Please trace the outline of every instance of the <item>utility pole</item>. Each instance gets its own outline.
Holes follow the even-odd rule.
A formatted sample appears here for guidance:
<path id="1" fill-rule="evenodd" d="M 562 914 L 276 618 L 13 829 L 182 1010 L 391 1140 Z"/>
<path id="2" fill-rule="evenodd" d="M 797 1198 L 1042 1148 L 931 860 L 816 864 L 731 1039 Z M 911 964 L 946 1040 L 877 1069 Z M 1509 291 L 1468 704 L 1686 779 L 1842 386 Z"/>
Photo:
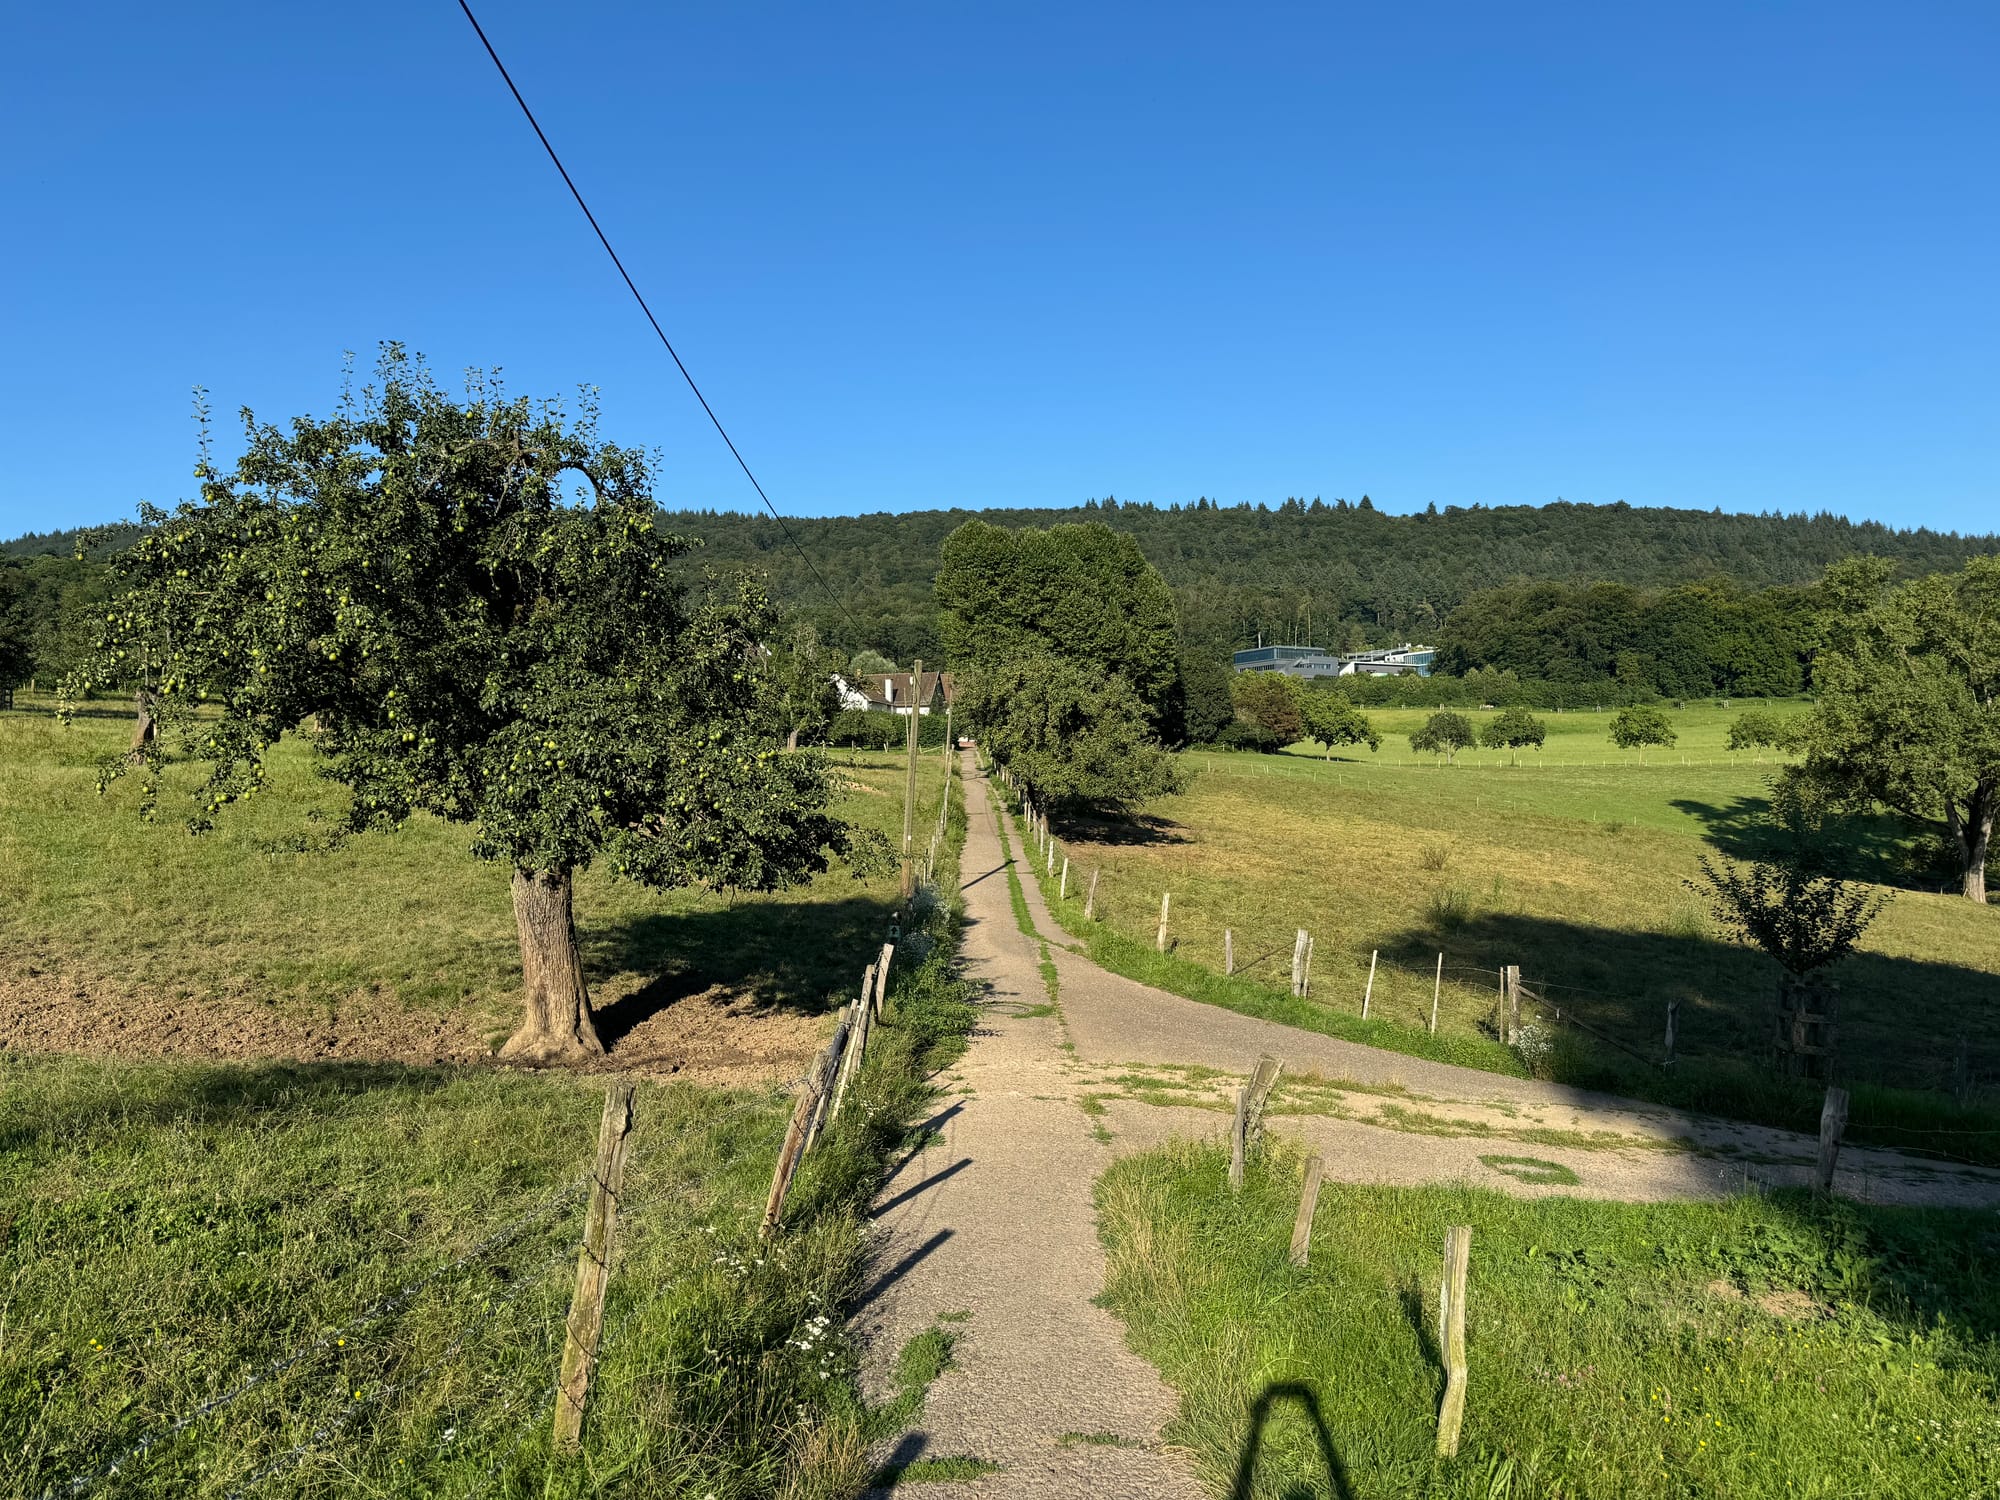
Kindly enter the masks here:
<path id="1" fill-rule="evenodd" d="M 916 792 L 919 736 L 918 723 L 922 705 L 920 698 L 922 671 L 921 658 L 914 662 L 911 678 L 911 700 L 907 738 L 907 764 L 903 829 L 903 853 L 901 891 L 906 908 L 914 896 L 913 831 L 914 805 Z"/>

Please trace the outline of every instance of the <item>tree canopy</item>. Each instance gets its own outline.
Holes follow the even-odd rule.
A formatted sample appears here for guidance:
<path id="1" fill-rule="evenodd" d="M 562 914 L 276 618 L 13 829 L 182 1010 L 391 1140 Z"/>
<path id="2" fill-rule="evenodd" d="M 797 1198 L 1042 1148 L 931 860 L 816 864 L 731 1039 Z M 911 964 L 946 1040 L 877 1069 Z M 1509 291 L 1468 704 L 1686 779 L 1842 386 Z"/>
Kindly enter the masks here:
<path id="1" fill-rule="evenodd" d="M 1504 748 L 1516 751 L 1524 747 L 1540 748 L 1546 741 L 1546 727 L 1545 722 L 1522 708 L 1514 707 L 1503 711 L 1485 725 L 1481 733 L 1482 743 L 1489 748 Z"/>
<path id="2" fill-rule="evenodd" d="M 1455 761 L 1456 753 L 1477 744 L 1477 737 L 1472 722 L 1462 713 L 1447 710 L 1432 714 L 1423 727 L 1409 737 L 1412 751 L 1442 755 L 1448 763 Z"/>
<path id="3" fill-rule="evenodd" d="M 1837 795 L 1855 802 L 1878 802 L 1940 831 L 1958 859 L 1963 895 L 1984 903 L 1996 805 L 2000 805 L 2000 559 L 1977 559 L 1958 574 L 1928 576 L 1896 587 L 1881 563 L 1862 559 L 1829 570 L 1825 638 L 1817 663 L 1818 693 L 1813 710 L 1796 726 L 1807 774 Z"/>
<path id="4" fill-rule="evenodd" d="M 1643 749 L 1648 746 L 1672 746 L 1679 736 L 1664 710 L 1653 704 L 1640 703 L 1627 706 L 1614 715 L 1609 732 L 1610 740 L 1621 749 Z"/>
<path id="5" fill-rule="evenodd" d="M 473 852 L 511 867 L 524 970 L 524 1020 L 505 1052 L 542 1060 L 599 1051 L 574 935 L 571 876 L 597 860 L 646 885 L 776 888 L 821 870 L 848 842 L 819 761 L 776 752 L 772 698 L 758 644 L 775 624 L 767 602 L 749 585 L 711 588 L 676 565 L 691 545 L 658 528 L 645 455 L 598 439 L 589 398 L 574 419 L 554 403 L 532 404 L 475 379 L 462 401 L 444 394 L 419 363 L 389 345 L 373 386 L 345 396 L 332 417 L 270 426 L 245 415 L 246 451 L 231 473 L 199 464 L 200 497 L 171 513 L 148 509 L 144 536 L 117 561 L 121 584 L 100 648 L 70 689 L 148 677 L 154 686 L 163 739 L 139 756 L 151 803 L 170 750 L 207 762 L 210 774 L 193 789 L 190 828 L 203 831 L 227 805 L 259 792 L 267 752 L 285 733 L 305 732 L 324 776 L 347 792 L 327 823 L 342 834 L 395 826 L 418 811 L 471 827 Z"/>
<path id="6" fill-rule="evenodd" d="M 1123 678 L 1086 663 L 1036 654 L 968 670 L 960 679 L 960 704 L 968 719 L 978 726 L 984 748 L 1011 770 L 1036 801 L 1056 811 L 1124 810 L 1148 798 L 1181 790 L 1185 780 L 1178 764 L 1154 736 L 1143 706 Z"/>

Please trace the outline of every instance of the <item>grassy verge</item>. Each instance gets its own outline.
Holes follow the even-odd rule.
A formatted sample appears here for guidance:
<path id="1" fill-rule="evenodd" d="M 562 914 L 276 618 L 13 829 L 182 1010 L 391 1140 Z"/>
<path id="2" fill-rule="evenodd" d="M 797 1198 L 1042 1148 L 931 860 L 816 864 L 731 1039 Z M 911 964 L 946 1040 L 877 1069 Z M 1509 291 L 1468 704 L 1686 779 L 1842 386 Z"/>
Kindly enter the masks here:
<path id="1" fill-rule="evenodd" d="M 879 1418 L 860 1401 L 842 1310 L 862 1288 L 868 1201 L 934 1091 L 928 1079 L 961 1050 L 975 1014 L 952 971 L 956 914 L 934 909 L 905 935 L 886 1020 L 837 1120 L 805 1163 L 775 1242 L 756 1235 L 789 1097 L 642 1084 L 605 1335 L 581 1453 L 552 1456 L 546 1436 L 602 1083 L 560 1075 L 363 1065 L 227 1067 L 0 1055 L 0 1491 L 31 1496 L 97 1475 L 79 1494 L 196 1496 L 378 1493 L 441 1496 L 846 1496 L 865 1482 L 865 1447 Z"/>
<path id="2" fill-rule="evenodd" d="M 1740 1497 L 1992 1495 L 2000 1490 L 2000 1295 L 1986 1270 L 2000 1245 L 1991 1214 L 1878 1209 L 1787 1194 L 1717 1204 L 1617 1205 L 1555 1197 L 1526 1202 L 1467 1188 L 1329 1187 L 1321 1197 L 1309 1268 L 1292 1268 L 1286 1254 L 1299 1186 L 1298 1160 L 1280 1149 L 1254 1164 L 1242 1194 L 1228 1193 L 1221 1150 L 1184 1144 L 1119 1162 L 1097 1189 L 1110 1266 L 1107 1300 L 1182 1397 L 1167 1438 L 1191 1448 L 1211 1489 L 1243 1498 L 1320 1494 L 1377 1497 Z M 1469 1402 L 1460 1456 L 1435 1457 L 1437 1289 L 1445 1227 L 1473 1226 L 1468 1308 Z"/>

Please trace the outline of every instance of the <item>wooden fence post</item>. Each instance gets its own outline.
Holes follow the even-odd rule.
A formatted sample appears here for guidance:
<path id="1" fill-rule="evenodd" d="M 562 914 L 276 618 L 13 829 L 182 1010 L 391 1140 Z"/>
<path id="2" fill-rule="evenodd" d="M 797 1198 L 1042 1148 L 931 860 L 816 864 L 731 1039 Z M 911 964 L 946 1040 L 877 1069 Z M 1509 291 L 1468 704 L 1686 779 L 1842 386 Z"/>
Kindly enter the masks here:
<path id="1" fill-rule="evenodd" d="M 1825 1193 L 1832 1191 L 1836 1164 L 1849 1111 L 1849 1092 L 1843 1088 L 1831 1085 L 1826 1092 L 1820 1125 L 1820 1136 L 1815 1180 L 1818 1191 Z"/>
<path id="2" fill-rule="evenodd" d="M 865 995 L 854 1004 L 855 1022 L 835 1093 L 831 1117 L 837 1120 L 848 1087 L 865 1059 L 865 1051 L 872 1027 L 872 1010 Z"/>
<path id="3" fill-rule="evenodd" d="M 554 1417 L 553 1438 L 558 1449 L 577 1446 L 602 1332 L 603 1311 L 616 1235 L 616 1222 L 631 1126 L 634 1085 L 621 1079 L 607 1091 L 593 1168 L 593 1182 L 571 1307 L 566 1322 L 566 1335 Z"/>
<path id="4" fill-rule="evenodd" d="M 1255 1149 L 1261 1139 L 1263 1128 L 1263 1118 L 1268 1101 L 1282 1071 L 1283 1064 L 1281 1060 L 1266 1054 L 1261 1056 L 1248 1084 L 1248 1107 L 1245 1122 L 1245 1151 Z"/>
<path id="5" fill-rule="evenodd" d="M 1309 997 L 1312 973 L 1312 966 L 1316 943 L 1316 939 L 1308 934 L 1306 950 L 1303 980 L 1301 992 L 1302 997 Z"/>
<path id="6" fill-rule="evenodd" d="M 1291 965 L 1291 980 L 1290 991 L 1295 996 L 1302 994 L 1304 957 L 1309 939 L 1307 930 L 1300 928 L 1295 930 L 1295 941 Z"/>
<path id="7" fill-rule="evenodd" d="M 1231 1157 L 1228 1180 L 1231 1191 L 1240 1191 L 1243 1183 L 1246 1155 L 1249 1100 L 1249 1088 L 1247 1084 L 1238 1088 L 1231 1134 Z"/>
<path id="8" fill-rule="evenodd" d="M 815 1083 L 816 1106 L 800 1152 L 801 1157 L 811 1150 L 823 1125 L 830 1106 L 836 1078 L 844 1062 L 851 1031 L 849 1019 L 844 1014 L 823 1052 Z"/>
<path id="9" fill-rule="evenodd" d="M 1059 903 L 1066 901 L 1067 883 L 1070 861 L 1066 853 L 1062 861 L 1059 884 Z"/>
<path id="10" fill-rule="evenodd" d="M 1502 970 L 1502 1039 L 1505 1044 L 1512 1045 L 1518 1040 L 1520 1000 L 1520 971 L 1518 965 L 1505 965 Z"/>
<path id="11" fill-rule="evenodd" d="M 1084 917 L 1086 921 L 1094 920 L 1094 909 L 1099 877 L 1101 870 L 1093 870 L 1085 905 Z"/>
<path id="12" fill-rule="evenodd" d="M 1231 929 L 1225 928 L 1224 939 L 1224 954 L 1225 976 L 1233 975 L 1234 968 L 1233 951 L 1233 933 Z"/>
<path id="13" fill-rule="evenodd" d="M 875 969 L 875 982 L 873 998 L 873 1007 L 878 1018 L 882 1017 L 886 1010 L 886 994 L 891 964 L 896 946 L 894 942 L 886 942 L 882 945 Z"/>
<path id="14" fill-rule="evenodd" d="M 1045 873 L 1050 876 L 1055 874 L 1056 842 L 1051 838 L 1046 842 L 1047 856 Z"/>
<path id="15" fill-rule="evenodd" d="M 1167 945 L 1170 899 L 1170 892 L 1163 892 L 1158 927 L 1156 935 L 1156 950 L 1164 953 L 1167 949 Z"/>
<path id="16" fill-rule="evenodd" d="M 1301 1197 L 1290 1245 L 1290 1260 L 1292 1265 L 1303 1268 L 1308 1264 L 1310 1243 L 1323 1172 L 1322 1158 L 1315 1153 L 1306 1161 Z"/>
<path id="17" fill-rule="evenodd" d="M 1441 990 L 1442 973 L 1444 965 L 1444 955 L 1441 951 L 1438 957 L 1437 969 L 1434 984 L 1433 1004 L 1430 1012 L 1429 1033 L 1434 1036 L 1436 1032 Z"/>
<path id="18" fill-rule="evenodd" d="M 1367 1019 L 1372 998 L 1372 989 L 1375 976 L 1379 950 L 1371 950 L 1371 960 L 1361 1013 L 1361 1019 Z"/>
<path id="19" fill-rule="evenodd" d="M 1671 1070 L 1675 1064 L 1677 1037 L 1677 1017 L 1679 1005 L 1678 999 L 1670 998 L 1667 1002 L 1664 1047 L 1664 1066 Z"/>
<path id="20" fill-rule="evenodd" d="M 1457 1454 L 1466 1398 L 1467 1366 L 1465 1348 L 1465 1310 L 1471 1230 L 1469 1226 L 1453 1226 L 1447 1230 L 1439 1309 L 1439 1347 L 1445 1365 L 1446 1385 L 1439 1416 L 1437 1453 L 1450 1458 Z"/>

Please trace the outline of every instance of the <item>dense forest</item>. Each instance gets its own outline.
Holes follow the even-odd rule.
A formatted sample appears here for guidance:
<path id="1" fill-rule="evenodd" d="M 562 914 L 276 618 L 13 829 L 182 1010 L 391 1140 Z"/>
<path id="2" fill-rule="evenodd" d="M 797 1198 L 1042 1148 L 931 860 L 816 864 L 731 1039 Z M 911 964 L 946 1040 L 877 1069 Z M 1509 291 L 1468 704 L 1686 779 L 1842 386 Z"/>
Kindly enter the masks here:
<path id="1" fill-rule="evenodd" d="M 1399 517 L 1377 511 L 1365 496 L 1359 503 L 1288 500 L 1278 506 L 1134 505 L 1110 499 L 1064 510 L 948 510 L 787 521 L 798 550 L 769 517 L 699 511 L 671 513 L 667 523 L 701 539 L 713 564 L 753 564 L 769 573 L 778 596 L 810 616 L 831 642 L 878 647 L 899 660 L 938 652 L 932 584 L 944 536 L 973 517 L 1007 528 L 1099 520 L 1130 534 L 1176 592 L 1185 640 L 1193 647 L 1220 653 L 1264 639 L 1343 647 L 1437 638 L 1451 612 L 1481 591 L 1521 582 L 1616 583 L 1656 590 L 1687 582 L 1721 580 L 1746 590 L 1810 583 L 1835 559 L 1864 553 L 1888 557 L 1912 573 L 1956 569 L 1970 556 L 2000 552 L 2000 538 L 1894 528 L 1827 515 L 1744 515 L 1624 506 L 1456 507 Z M 836 608 L 809 575 L 799 552 L 807 554 L 842 603 Z"/>
<path id="2" fill-rule="evenodd" d="M 792 539 L 769 517 L 710 511 L 670 512 L 664 524 L 704 542 L 698 561 L 724 571 L 748 565 L 768 575 L 775 596 L 840 651 L 874 648 L 898 662 L 944 659 L 933 586 L 944 537 L 974 517 L 1005 528 L 1097 521 L 1129 534 L 1173 589 L 1186 654 L 1214 659 L 1261 639 L 1346 648 L 1419 639 L 1441 646 L 1440 667 L 1676 696 L 1797 692 L 1810 647 L 1811 585 L 1831 561 L 1863 553 L 1889 558 L 1910 574 L 1957 569 L 1971 556 L 2000 552 L 2000 537 L 1900 529 L 1823 514 L 1759 515 L 1627 506 L 1455 507 L 1392 516 L 1360 502 L 1288 499 L 1280 505 L 1128 504 L 1109 498 L 1066 509 L 951 510 L 787 520 Z M 102 596 L 99 567 L 70 560 L 78 533 L 47 533 L 0 544 L 0 608 L 34 636 L 33 669 L 47 675 L 75 648 Z"/>

